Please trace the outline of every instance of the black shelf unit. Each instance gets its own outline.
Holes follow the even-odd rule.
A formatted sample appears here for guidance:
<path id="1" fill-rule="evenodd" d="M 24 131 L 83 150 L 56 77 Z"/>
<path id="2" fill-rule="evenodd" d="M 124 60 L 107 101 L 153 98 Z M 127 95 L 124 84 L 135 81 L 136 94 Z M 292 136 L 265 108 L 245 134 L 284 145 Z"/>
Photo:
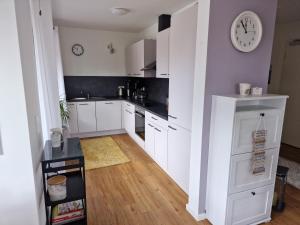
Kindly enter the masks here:
<path id="1" fill-rule="evenodd" d="M 82 201 L 84 212 L 84 217 L 74 221 L 64 223 L 70 225 L 87 225 L 86 187 L 85 180 L 85 172 L 84 157 L 81 149 L 80 142 L 79 138 L 67 138 L 61 148 L 52 148 L 51 141 L 47 141 L 44 150 L 41 162 L 42 164 L 43 179 L 44 191 L 46 214 L 47 220 L 46 225 L 52 225 L 52 216 L 53 208 L 59 204 L 80 200 Z M 63 175 L 67 177 L 66 185 L 67 191 L 67 196 L 65 199 L 57 201 L 51 201 L 47 189 L 47 179 L 58 174 Z M 72 164 L 66 165 L 67 161 L 72 161 Z M 59 166 L 56 164 L 59 163 Z"/>

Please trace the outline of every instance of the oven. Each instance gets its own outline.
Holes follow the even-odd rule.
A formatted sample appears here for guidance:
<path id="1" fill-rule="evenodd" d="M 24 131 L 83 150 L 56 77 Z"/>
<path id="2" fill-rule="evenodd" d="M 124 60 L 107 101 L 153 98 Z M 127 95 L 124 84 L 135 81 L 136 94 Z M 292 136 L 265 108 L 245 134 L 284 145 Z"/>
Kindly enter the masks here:
<path id="1" fill-rule="evenodd" d="M 135 132 L 138 136 L 144 140 L 145 140 L 145 110 L 142 108 L 136 106 L 135 109 Z"/>

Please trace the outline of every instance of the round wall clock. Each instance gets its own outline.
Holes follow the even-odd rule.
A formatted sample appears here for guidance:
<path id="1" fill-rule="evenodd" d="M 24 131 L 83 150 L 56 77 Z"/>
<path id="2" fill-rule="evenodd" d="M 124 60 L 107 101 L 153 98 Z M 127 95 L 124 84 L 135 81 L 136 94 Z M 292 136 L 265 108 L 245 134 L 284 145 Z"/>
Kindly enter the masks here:
<path id="1" fill-rule="evenodd" d="M 77 56 L 81 56 L 84 52 L 84 49 L 82 45 L 78 44 L 74 44 L 72 47 L 72 53 Z"/>
<path id="2" fill-rule="evenodd" d="M 257 14 L 251 11 L 244 11 L 236 17 L 236 18 L 233 22 L 231 28 L 231 39 L 234 47 L 240 51 L 243 52 L 250 52 L 256 49 L 260 43 L 262 38 L 263 29 L 262 25 L 261 20 Z"/>

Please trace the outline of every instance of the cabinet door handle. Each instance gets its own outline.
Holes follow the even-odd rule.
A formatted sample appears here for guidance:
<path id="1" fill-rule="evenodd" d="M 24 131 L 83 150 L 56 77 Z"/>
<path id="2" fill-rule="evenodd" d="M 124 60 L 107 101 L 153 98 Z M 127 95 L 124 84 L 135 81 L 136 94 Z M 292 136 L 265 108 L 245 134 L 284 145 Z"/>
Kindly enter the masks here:
<path id="1" fill-rule="evenodd" d="M 256 194 L 255 192 L 251 192 L 251 193 L 254 197 Z"/>
<path id="2" fill-rule="evenodd" d="M 130 114 L 131 114 L 133 113 L 127 110 L 124 110 Z"/>
<path id="3" fill-rule="evenodd" d="M 126 105 L 130 107 L 130 104 L 128 104 Z"/>
<path id="4" fill-rule="evenodd" d="M 78 104 L 81 105 L 88 105 L 88 103 L 84 103 L 86 104 Z"/>
<path id="5" fill-rule="evenodd" d="M 149 126 L 153 128 L 154 126 L 150 124 L 148 124 Z"/>
<path id="6" fill-rule="evenodd" d="M 260 116 L 263 117 L 265 116 L 265 113 L 260 113 Z"/>
<path id="7" fill-rule="evenodd" d="M 72 104 L 68 103 L 68 106 L 74 106 L 74 104 Z"/>
<path id="8" fill-rule="evenodd" d="M 158 119 L 154 117 L 150 117 L 153 119 L 157 121 Z"/>
<path id="9" fill-rule="evenodd" d="M 170 115 L 167 116 L 173 119 L 177 119 L 177 117 Z"/>
<path id="10" fill-rule="evenodd" d="M 176 131 L 177 129 L 172 127 L 172 126 L 169 125 L 168 127 L 171 129 Z"/>
<path id="11" fill-rule="evenodd" d="M 156 131 L 160 132 L 162 131 L 157 128 L 155 128 Z"/>
<path id="12" fill-rule="evenodd" d="M 159 75 L 165 76 L 169 75 L 166 73 L 164 73 Z"/>
<path id="13" fill-rule="evenodd" d="M 113 104 L 113 102 L 105 102 L 105 104 Z"/>

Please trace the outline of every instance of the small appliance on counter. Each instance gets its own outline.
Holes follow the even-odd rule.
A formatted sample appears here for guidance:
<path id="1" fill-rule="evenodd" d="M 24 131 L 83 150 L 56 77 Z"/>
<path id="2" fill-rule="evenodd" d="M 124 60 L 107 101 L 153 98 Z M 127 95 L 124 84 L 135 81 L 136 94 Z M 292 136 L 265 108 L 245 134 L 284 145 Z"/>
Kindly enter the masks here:
<path id="1" fill-rule="evenodd" d="M 120 97 L 124 96 L 124 91 L 125 87 L 123 86 L 118 86 L 118 96 Z"/>
<path id="2" fill-rule="evenodd" d="M 126 84 L 126 97 L 129 98 L 131 97 L 131 91 L 130 86 L 130 82 L 129 80 Z"/>
<path id="3" fill-rule="evenodd" d="M 137 98 L 141 99 L 145 99 L 147 96 L 147 94 L 146 87 L 141 87 L 141 88 L 137 90 Z"/>

